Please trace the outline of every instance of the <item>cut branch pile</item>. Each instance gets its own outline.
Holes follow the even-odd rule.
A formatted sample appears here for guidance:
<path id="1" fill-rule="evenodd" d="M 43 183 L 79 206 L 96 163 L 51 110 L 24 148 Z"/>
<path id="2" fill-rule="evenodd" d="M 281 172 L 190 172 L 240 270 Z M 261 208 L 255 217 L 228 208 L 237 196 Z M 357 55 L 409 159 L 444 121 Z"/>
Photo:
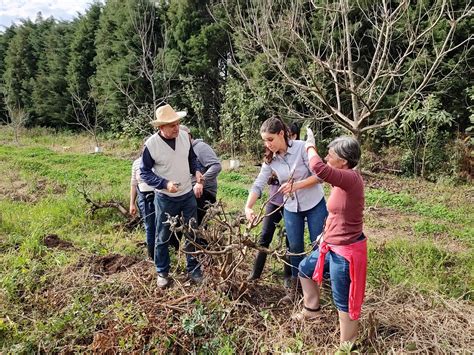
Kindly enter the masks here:
<path id="1" fill-rule="evenodd" d="M 254 251 L 261 251 L 273 256 L 285 263 L 284 256 L 289 254 L 286 247 L 283 227 L 276 230 L 278 242 L 274 248 L 267 248 L 260 246 L 258 242 L 259 236 L 258 227 L 266 216 L 263 212 L 264 206 L 253 223 L 248 223 L 244 215 L 233 216 L 226 212 L 222 202 L 217 202 L 208 206 L 207 214 L 201 226 L 197 227 L 194 221 L 186 223 L 181 216 L 169 217 L 170 230 L 178 236 L 183 235 L 186 239 L 188 245 L 181 250 L 185 253 L 193 255 L 199 259 L 202 265 L 207 266 L 206 271 L 217 287 L 224 288 L 237 292 L 236 297 L 240 296 L 247 288 L 246 274 L 240 272 L 248 255 Z"/>
<path id="2" fill-rule="evenodd" d="M 101 202 L 101 200 L 94 201 L 90 196 L 84 184 L 80 188 L 76 189 L 83 197 L 88 205 L 88 209 L 87 213 L 93 216 L 98 210 L 111 208 L 116 210 L 125 218 L 125 222 L 124 222 L 118 226 L 122 229 L 129 231 L 134 230 L 141 222 L 142 218 L 139 216 L 132 216 L 123 205 L 120 201 L 110 200 L 105 202 Z"/>

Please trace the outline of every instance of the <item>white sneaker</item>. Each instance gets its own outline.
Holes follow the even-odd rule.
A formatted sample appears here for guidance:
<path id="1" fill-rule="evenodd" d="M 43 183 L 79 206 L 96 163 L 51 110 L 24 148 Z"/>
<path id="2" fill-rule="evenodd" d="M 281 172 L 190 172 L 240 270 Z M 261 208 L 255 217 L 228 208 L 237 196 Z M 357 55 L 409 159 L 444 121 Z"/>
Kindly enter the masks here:
<path id="1" fill-rule="evenodd" d="M 157 286 L 162 289 L 167 287 L 170 283 L 170 280 L 167 273 L 158 273 L 157 278 Z"/>

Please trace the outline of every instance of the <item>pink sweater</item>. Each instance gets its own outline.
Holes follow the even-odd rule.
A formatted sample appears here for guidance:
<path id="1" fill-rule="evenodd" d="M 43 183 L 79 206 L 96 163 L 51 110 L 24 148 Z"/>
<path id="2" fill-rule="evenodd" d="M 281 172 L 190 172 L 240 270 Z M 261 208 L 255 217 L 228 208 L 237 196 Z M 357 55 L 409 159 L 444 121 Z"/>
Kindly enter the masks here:
<path id="1" fill-rule="evenodd" d="M 337 245 L 346 245 L 355 242 L 361 235 L 363 228 L 364 188 L 364 184 L 360 173 L 351 169 L 335 169 L 324 163 L 318 155 L 317 155 L 310 160 L 310 168 L 319 178 L 333 186 L 331 193 L 327 202 L 327 207 L 329 214 L 326 222 L 324 234 L 324 242 Z"/>
<path id="2" fill-rule="evenodd" d="M 320 284 L 322 283 L 325 259 L 327 252 L 331 251 L 344 257 L 349 263 L 349 273 L 351 281 L 349 289 L 349 299 L 348 303 L 349 309 L 349 315 L 352 320 L 356 320 L 359 319 L 365 294 L 367 263 L 367 238 L 349 245 L 331 245 L 323 241 L 320 246 L 320 252 L 316 266 L 313 274 L 312 279 Z"/>

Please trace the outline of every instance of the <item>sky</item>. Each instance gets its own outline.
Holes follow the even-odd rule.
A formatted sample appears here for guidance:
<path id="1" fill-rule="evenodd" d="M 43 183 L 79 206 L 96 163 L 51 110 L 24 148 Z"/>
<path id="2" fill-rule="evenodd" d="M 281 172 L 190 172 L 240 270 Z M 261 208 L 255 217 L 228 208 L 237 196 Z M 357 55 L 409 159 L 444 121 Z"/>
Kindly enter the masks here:
<path id="1" fill-rule="evenodd" d="M 29 18 L 34 21 L 38 12 L 42 13 L 43 19 L 53 15 L 55 19 L 62 20 L 70 20 L 77 16 L 77 12 L 84 14 L 86 9 L 90 6 L 93 0 L 0 0 L 0 31 L 4 30 L 4 27 L 9 27 L 13 23 L 19 23 L 21 19 Z"/>

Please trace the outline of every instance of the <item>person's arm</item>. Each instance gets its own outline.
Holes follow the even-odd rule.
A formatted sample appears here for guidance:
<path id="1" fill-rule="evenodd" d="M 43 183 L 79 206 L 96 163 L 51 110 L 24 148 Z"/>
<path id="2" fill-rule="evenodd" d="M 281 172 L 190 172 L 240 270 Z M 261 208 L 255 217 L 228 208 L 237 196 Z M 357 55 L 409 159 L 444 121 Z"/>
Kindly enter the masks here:
<path id="1" fill-rule="evenodd" d="M 199 147 L 196 147 L 198 154 L 198 161 L 202 164 L 205 169 L 205 172 L 202 177 L 206 180 L 211 180 L 216 179 L 219 173 L 221 172 L 222 168 L 220 161 L 213 149 L 207 144 L 203 142 L 198 143 Z"/>
<path id="2" fill-rule="evenodd" d="M 191 144 L 188 156 L 188 161 L 191 175 L 195 175 L 196 181 L 196 183 L 193 188 L 194 193 L 196 197 L 196 198 L 200 198 L 202 196 L 204 187 L 204 180 L 202 176 L 204 175 L 200 172 L 204 170 L 196 155 L 192 146 Z"/>
<path id="3" fill-rule="evenodd" d="M 246 217 L 249 222 L 253 222 L 256 216 L 253 209 L 254 206 L 259 197 L 259 196 L 256 192 L 252 191 L 250 191 L 245 205 L 245 213 Z"/>
<path id="4" fill-rule="evenodd" d="M 197 156 L 192 146 L 191 144 L 188 156 L 188 161 L 191 175 L 196 175 L 197 171 L 201 173 L 204 169 L 197 157 Z"/>
<path id="5" fill-rule="evenodd" d="M 216 162 L 218 163 L 214 163 L 208 167 L 206 172 L 203 176 L 205 180 L 210 180 L 217 179 L 217 177 L 221 171 L 222 170 L 222 166 L 220 162 Z"/>
<path id="6" fill-rule="evenodd" d="M 137 169 L 139 169 L 139 165 L 137 161 L 138 160 L 135 160 L 132 165 L 131 177 L 130 186 L 130 200 L 129 211 L 130 215 L 135 216 L 137 212 L 136 204 L 137 192 L 137 188 L 138 182 L 136 177 Z"/>
<path id="7" fill-rule="evenodd" d="M 253 208 L 256 202 L 260 197 L 262 195 L 263 189 L 272 173 L 272 169 L 269 164 L 263 163 L 261 168 L 259 174 L 253 184 L 248 196 L 247 201 L 245 205 L 245 211 L 246 217 L 251 223 L 256 216 L 253 210 Z"/>
<path id="8" fill-rule="evenodd" d="M 319 178 L 328 183 L 334 186 L 340 187 L 344 190 L 349 190 L 353 186 L 357 179 L 352 169 L 339 169 L 333 168 L 326 164 L 318 154 L 314 142 L 314 135 L 311 142 L 311 139 L 307 140 L 306 147 L 307 152 L 309 160 L 309 164 L 310 170 L 314 172 Z M 308 133 L 308 137 L 311 138 L 309 135 Z"/>
<path id="9" fill-rule="evenodd" d="M 170 192 L 177 192 L 178 188 L 173 181 L 169 181 L 166 179 L 158 175 L 153 171 L 154 161 L 147 147 L 145 147 L 143 152 L 141 165 L 140 166 L 140 176 L 145 183 L 152 187 L 156 189 L 166 189 Z"/>
<path id="10" fill-rule="evenodd" d="M 136 186 L 131 185 L 130 188 L 130 202 L 129 211 L 130 215 L 135 216 L 137 212 L 136 201 L 137 197 L 137 193 Z"/>
<path id="11" fill-rule="evenodd" d="M 319 179 L 316 175 L 312 175 L 302 180 L 291 183 L 285 182 L 287 183 L 282 184 L 279 190 L 279 192 L 283 193 L 284 194 L 288 194 L 296 191 L 302 189 L 312 186 L 316 184 L 321 183 L 321 179 Z"/>

